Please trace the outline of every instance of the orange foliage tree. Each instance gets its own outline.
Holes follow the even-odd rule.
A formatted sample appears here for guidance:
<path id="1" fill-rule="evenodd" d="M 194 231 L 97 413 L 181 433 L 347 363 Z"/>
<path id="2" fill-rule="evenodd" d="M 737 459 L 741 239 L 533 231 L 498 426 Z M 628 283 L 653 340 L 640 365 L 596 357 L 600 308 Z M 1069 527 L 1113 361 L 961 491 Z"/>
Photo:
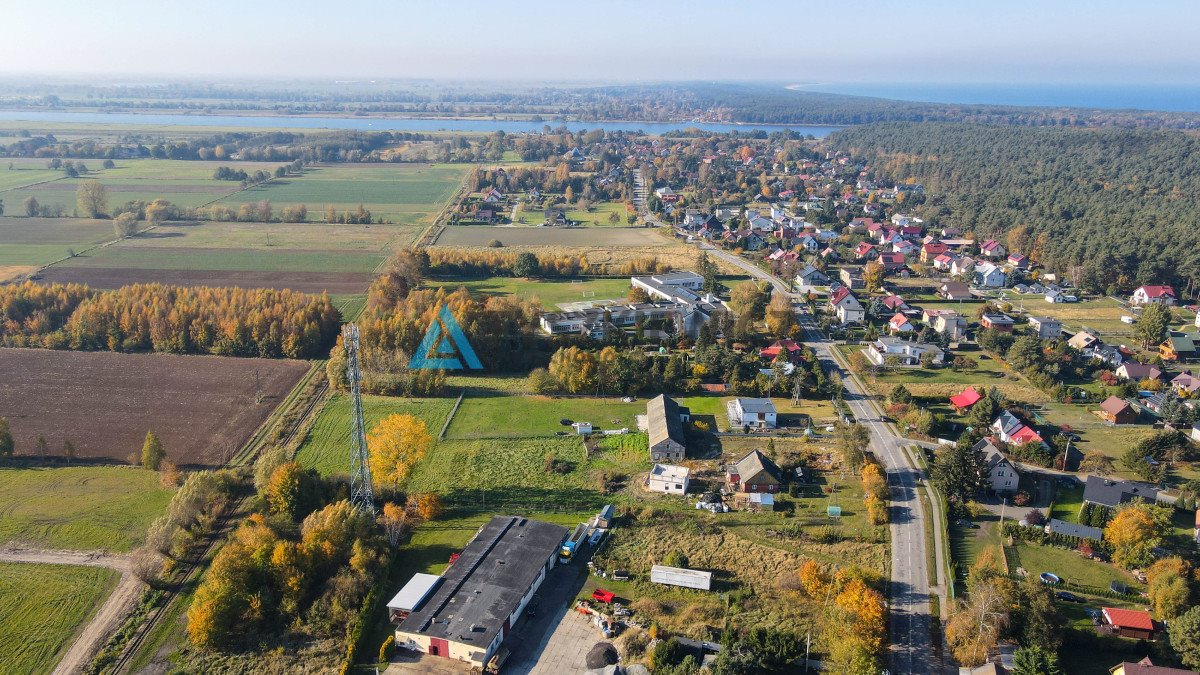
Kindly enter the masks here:
<path id="1" fill-rule="evenodd" d="M 394 494 L 411 469 L 429 451 L 433 441 L 424 421 L 412 415 L 402 414 L 392 414 L 380 421 L 367 436 L 367 442 L 373 474 L 377 482 L 391 485 Z"/>

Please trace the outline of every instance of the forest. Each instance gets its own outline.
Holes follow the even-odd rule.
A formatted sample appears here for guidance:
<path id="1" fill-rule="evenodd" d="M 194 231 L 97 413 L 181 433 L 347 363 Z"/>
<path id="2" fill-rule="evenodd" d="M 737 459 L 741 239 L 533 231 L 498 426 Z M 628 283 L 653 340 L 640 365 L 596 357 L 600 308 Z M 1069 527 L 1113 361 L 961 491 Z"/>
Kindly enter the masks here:
<path id="1" fill-rule="evenodd" d="M 1200 139 L 1178 131 L 999 127 L 968 124 L 927 124 L 891 123 L 849 128 L 829 137 L 830 146 L 864 159 L 879 178 L 924 184 L 927 194 L 908 203 L 915 214 L 936 225 L 957 226 L 982 238 L 1002 236 L 1051 270 L 1065 273 L 1087 291 L 1124 293 L 1143 283 L 1173 284 L 1183 297 L 1194 297 L 1200 286 Z"/>
<path id="2" fill-rule="evenodd" d="M 0 287 L 0 342 L 3 346 L 131 352 L 149 351 L 182 354 L 207 354 L 275 358 L 311 358 L 321 356 L 339 331 L 340 316 L 328 297 L 303 294 L 287 290 L 164 286 L 160 284 L 136 284 L 115 290 L 91 292 L 87 286 L 76 284 L 39 285 L 30 282 Z"/>

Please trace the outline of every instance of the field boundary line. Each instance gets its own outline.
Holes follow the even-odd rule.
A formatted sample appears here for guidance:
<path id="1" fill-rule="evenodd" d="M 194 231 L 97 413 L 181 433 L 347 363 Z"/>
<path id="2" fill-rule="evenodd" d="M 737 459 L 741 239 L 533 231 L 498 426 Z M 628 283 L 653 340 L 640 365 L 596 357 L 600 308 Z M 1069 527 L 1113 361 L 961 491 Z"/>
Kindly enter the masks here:
<path id="1" fill-rule="evenodd" d="M 439 434 L 438 439 L 439 442 L 444 440 L 447 431 L 464 398 L 466 392 L 465 388 L 459 395 Z"/>

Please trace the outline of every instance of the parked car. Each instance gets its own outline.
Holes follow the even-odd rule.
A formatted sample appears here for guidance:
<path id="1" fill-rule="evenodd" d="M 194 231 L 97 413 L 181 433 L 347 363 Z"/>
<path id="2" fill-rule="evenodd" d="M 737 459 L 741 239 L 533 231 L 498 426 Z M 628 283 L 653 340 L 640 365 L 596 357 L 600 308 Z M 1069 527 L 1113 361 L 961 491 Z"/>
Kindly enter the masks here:
<path id="1" fill-rule="evenodd" d="M 1060 599 L 1067 602 L 1080 603 L 1086 603 L 1087 601 L 1082 597 L 1068 591 L 1061 591 L 1055 594 Z"/>
<path id="2" fill-rule="evenodd" d="M 978 524 L 966 519 L 960 519 L 957 524 L 961 527 L 972 529 L 980 529 L 980 526 Z"/>

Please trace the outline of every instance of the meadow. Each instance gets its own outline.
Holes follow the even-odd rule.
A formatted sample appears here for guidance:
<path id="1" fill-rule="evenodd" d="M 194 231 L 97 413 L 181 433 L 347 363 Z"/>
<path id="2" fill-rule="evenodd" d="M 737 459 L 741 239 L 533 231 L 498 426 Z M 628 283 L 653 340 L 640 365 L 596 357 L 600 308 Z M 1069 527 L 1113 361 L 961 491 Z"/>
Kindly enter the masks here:
<path id="1" fill-rule="evenodd" d="M 4 217 L 0 219 L 0 283 L 15 276 L 33 272 L 40 267 L 69 256 L 71 251 L 82 251 L 95 245 L 115 238 L 112 222 L 101 220 L 71 219 L 39 219 Z"/>
<path id="2" fill-rule="evenodd" d="M 306 250 L 329 250 L 389 253 L 397 248 L 410 245 L 420 231 L 419 227 L 399 225 L 315 223 L 264 223 L 199 221 L 165 223 L 146 233 L 121 242 L 123 247 L 163 247 Z M 107 231 L 113 232 L 110 223 Z"/>
<path id="3" fill-rule="evenodd" d="M 460 287 L 466 288 L 476 297 L 511 295 L 539 299 L 543 307 L 552 310 L 561 303 L 582 302 L 605 299 L 624 299 L 629 292 L 630 284 L 628 278 L 596 278 L 580 280 L 540 280 L 506 277 L 493 277 L 480 279 L 432 280 L 424 282 L 428 286 L 456 289 Z"/>
<path id="4" fill-rule="evenodd" d="M 654 248 L 670 246 L 672 242 L 650 228 L 588 228 L 448 226 L 437 240 L 436 245 L 451 247 L 484 247 L 494 240 L 500 241 L 507 247 L 521 248 L 526 247 L 621 247 Z"/>
<path id="5" fill-rule="evenodd" d="M 105 568 L 93 567 L 0 563 L 0 661 L 5 672 L 35 674 L 50 673 L 68 647 L 76 631 L 98 608 L 117 583 L 119 573 Z"/>
<path id="6" fill-rule="evenodd" d="M 0 545 L 11 544 L 51 549 L 128 551 L 142 543 L 149 522 L 164 511 L 174 491 L 161 486 L 157 473 L 134 468 L 106 466 L 77 466 L 73 467 L 0 468 Z"/>
<path id="7" fill-rule="evenodd" d="M 467 393 L 447 432 L 447 438 L 463 439 L 478 438 L 508 438 L 553 436 L 558 432 L 574 433 L 570 427 L 559 424 L 562 419 L 591 422 L 597 430 L 626 428 L 636 432 L 636 415 L 645 414 L 646 402 L 640 399 L 628 404 L 617 398 L 559 398 L 531 395 L 481 397 Z"/>
<path id="8" fill-rule="evenodd" d="M 936 369 L 916 368 L 899 368 L 889 371 L 879 371 L 874 376 L 866 375 L 862 376 L 876 393 L 885 396 L 897 384 L 904 384 L 914 396 L 943 400 L 971 386 L 982 393 L 984 389 L 997 388 L 1009 399 L 1033 403 L 1049 401 L 1049 396 L 1028 382 L 1025 377 L 989 355 L 980 351 L 962 351 L 954 354 L 968 357 L 977 361 L 977 366 L 970 370 L 956 371 L 947 365 Z M 862 345 L 840 345 L 836 347 L 847 357 L 864 349 Z"/>
<path id="9" fill-rule="evenodd" d="M 371 273 L 387 256 L 382 252 L 371 253 L 335 250 L 271 249 L 256 249 L 149 246 L 127 245 L 123 242 L 63 261 L 60 266 L 65 268 L 80 267 L 86 268 L 121 269 L 298 272 L 320 271 L 324 272 Z"/>
<path id="10" fill-rule="evenodd" d="M 334 394 L 324 405 L 310 427 L 305 438 L 297 452 L 297 461 L 307 468 L 313 468 L 325 475 L 348 473 L 348 461 L 351 407 L 349 398 L 341 394 Z M 449 415 L 455 398 L 415 399 L 366 395 L 363 398 L 364 419 L 368 431 L 386 416 L 393 414 L 408 414 L 424 420 L 432 437 L 436 438 Z"/>

